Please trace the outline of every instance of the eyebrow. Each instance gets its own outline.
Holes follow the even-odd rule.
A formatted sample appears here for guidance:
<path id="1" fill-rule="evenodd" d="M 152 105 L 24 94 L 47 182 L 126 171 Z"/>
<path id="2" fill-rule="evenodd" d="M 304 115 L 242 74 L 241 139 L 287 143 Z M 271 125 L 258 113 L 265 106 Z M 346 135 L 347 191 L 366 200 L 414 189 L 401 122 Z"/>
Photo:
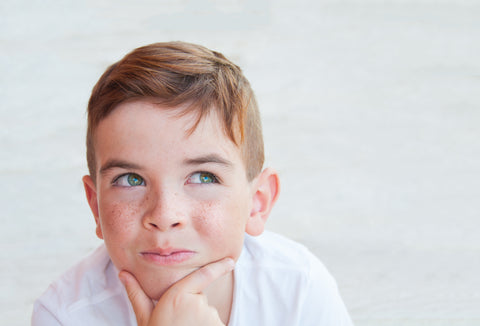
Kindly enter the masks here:
<path id="1" fill-rule="evenodd" d="M 185 165 L 199 165 L 209 163 L 213 163 L 225 166 L 226 167 L 233 167 L 233 163 L 227 159 L 223 158 L 217 154 L 207 154 L 209 155 L 205 155 L 197 157 L 185 159 L 183 163 Z"/>
<path id="2" fill-rule="evenodd" d="M 141 169 L 141 166 L 127 161 L 116 159 L 111 159 L 106 162 L 100 169 L 100 174 L 104 174 L 108 171 L 115 168 L 120 168 L 128 170 L 134 169 L 139 170 L 137 169 Z"/>

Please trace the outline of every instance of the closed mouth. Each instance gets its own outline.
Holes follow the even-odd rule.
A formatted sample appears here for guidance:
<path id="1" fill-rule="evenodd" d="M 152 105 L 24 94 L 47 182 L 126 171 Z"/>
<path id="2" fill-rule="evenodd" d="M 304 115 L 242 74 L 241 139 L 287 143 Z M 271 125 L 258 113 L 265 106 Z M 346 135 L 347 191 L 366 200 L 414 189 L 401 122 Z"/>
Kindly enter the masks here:
<path id="1" fill-rule="evenodd" d="M 188 260 L 193 257 L 196 253 L 193 251 L 185 249 L 173 249 L 170 248 L 166 249 L 157 249 L 144 251 L 139 254 L 148 261 L 152 262 L 159 265 L 172 265 L 179 264 Z"/>

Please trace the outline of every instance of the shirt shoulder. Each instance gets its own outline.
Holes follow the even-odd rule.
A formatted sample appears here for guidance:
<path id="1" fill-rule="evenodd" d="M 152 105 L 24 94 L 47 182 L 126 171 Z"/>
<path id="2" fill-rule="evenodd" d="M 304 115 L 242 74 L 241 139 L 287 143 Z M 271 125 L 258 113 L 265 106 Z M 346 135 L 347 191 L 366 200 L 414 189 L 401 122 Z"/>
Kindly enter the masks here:
<path id="1" fill-rule="evenodd" d="M 284 236 L 266 230 L 262 235 L 255 237 L 247 235 L 245 241 L 241 259 L 242 264 L 276 270 L 281 269 L 288 270 L 301 276 L 310 277 L 313 269 L 315 273 L 319 273 L 323 276 L 334 282 L 334 280 L 329 273 L 323 264 L 307 247 Z"/>
<path id="2" fill-rule="evenodd" d="M 105 246 L 102 245 L 92 253 L 68 270 L 48 287 L 48 289 L 35 301 L 32 319 L 32 325 L 49 325 L 55 323 L 66 325 L 88 324 L 88 322 L 109 321 L 107 314 L 114 313 L 116 319 L 122 318 L 127 320 L 131 319 L 128 302 L 124 289 L 117 277 L 118 273 L 111 261 Z"/>
<path id="3" fill-rule="evenodd" d="M 246 236 L 244 248 L 235 268 L 235 280 L 236 280 L 232 320 L 230 326 L 245 325 L 300 325 L 304 326 L 313 325 L 337 326 L 344 325 L 351 325 L 348 314 L 339 295 L 337 285 L 334 279 L 320 260 L 303 245 L 278 234 L 266 231 L 259 237 Z M 250 311 L 242 315 L 241 311 Z"/>

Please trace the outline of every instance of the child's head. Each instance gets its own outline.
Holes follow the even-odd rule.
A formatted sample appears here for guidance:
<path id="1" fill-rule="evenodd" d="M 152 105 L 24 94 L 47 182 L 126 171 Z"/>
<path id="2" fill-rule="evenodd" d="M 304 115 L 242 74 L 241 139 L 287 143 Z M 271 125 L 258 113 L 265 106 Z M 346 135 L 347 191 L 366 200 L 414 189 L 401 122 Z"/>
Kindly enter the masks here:
<path id="1" fill-rule="evenodd" d="M 167 43 L 156 43 L 136 49 L 108 68 L 94 87 L 88 106 L 87 153 L 87 158 L 90 175 L 95 179 L 97 172 L 94 137 L 97 125 L 121 103 L 137 99 L 150 99 L 164 106 L 175 107 L 182 105 L 184 114 L 195 113 L 198 119 L 192 130 L 196 127 L 199 121 L 211 111 L 215 111 L 222 123 L 225 134 L 240 147 L 246 168 L 247 177 L 250 181 L 259 174 L 263 165 L 264 153 L 260 116 L 254 94 L 247 79 L 243 75 L 241 69 L 219 53 L 198 45 L 181 42 L 171 42 Z"/>
<path id="2" fill-rule="evenodd" d="M 272 169 L 261 170 L 263 162 L 263 147 L 259 116 L 252 90 L 238 67 L 219 54 L 199 46 L 182 43 L 160 43 L 137 49 L 107 70 L 94 88 L 89 104 L 89 122 L 87 140 L 87 153 L 90 175 L 83 178 L 88 202 L 95 218 L 97 236 L 104 240 L 112 261 L 119 270 L 126 270 L 133 274 L 149 297 L 158 299 L 169 286 L 200 267 L 225 257 L 238 258 L 243 244 L 244 234 L 259 235 L 278 195 L 278 176 Z"/>

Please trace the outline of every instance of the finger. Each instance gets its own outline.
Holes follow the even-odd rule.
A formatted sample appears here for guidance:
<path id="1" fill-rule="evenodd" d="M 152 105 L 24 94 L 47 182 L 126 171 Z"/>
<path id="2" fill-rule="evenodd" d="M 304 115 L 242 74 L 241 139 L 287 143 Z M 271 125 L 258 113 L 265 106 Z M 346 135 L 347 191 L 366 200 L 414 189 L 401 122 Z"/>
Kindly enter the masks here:
<path id="1" fill-rule="evenodd" d="M 199 294 L 208 287 L 211 283 L 219 278 L 224 275 L 233 270 L 234 266 L 234 260 L 228 257 L 218 261 L 208 264 L 188 275 L 173 286 L 176 291 L 183 291 L 195 294 Z"/>
<path id="2" fill-rule="evenodd" d="M 128 297 L 131 303 L 136 316 L 137 322 L 139 326 L 147 325 L 153 310 L 154 306 L 152 300 L 146 295 L 138 282 L 135 277 L 131 274 L 125 271 L 121 271 L 119 274 L 119 278 L 125 286 Z"/>

